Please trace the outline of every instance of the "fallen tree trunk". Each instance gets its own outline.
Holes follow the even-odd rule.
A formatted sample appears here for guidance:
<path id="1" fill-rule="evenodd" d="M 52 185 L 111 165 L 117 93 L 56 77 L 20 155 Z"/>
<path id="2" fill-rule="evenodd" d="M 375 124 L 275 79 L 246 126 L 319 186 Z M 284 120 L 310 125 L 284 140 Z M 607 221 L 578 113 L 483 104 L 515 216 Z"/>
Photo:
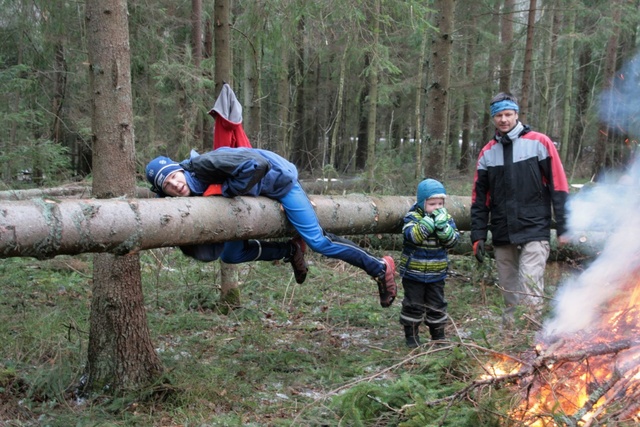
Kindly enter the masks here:
<path id="1" fill-rule="evenodd" d="M 64 254 L 70 255 L 88 252 L 110 252 L 116 254 L 125 254 L 151 248 L 254 238 L 260 239 L 289 236 L 294 232 L 278 202 L 263 197 L 211 198 L 194 197 L 188 198 L 145 199 L 81 199 L 65 200 L 43 199 L 3 202 L 0 206 L 0 257 L 34 257 L 42 259 Z M 344 196 L 310 196 L 320 222 L 327 231 L 340 235 L 376 233 L 397 233 L 401 230 L 402 219 L 414 202 L 414 198 L 399 196 L 371 197 L 360 195 Z M 450 196 L 447 206 L 456 221 L 469 224 L 469 198 Z"/>
<path id="2" fill-rule="evenodd" d="M 11 190 L 0 191 L 0 200 L 14 201 L 23 200 L 29 200 L 39 198 L 74 198 L 79 199 L 92 197 L 92 190 L 91 185 L 77 184 L 55 187 L 37 188 L 33 189 Z M 157 196 L 147 187 L 136 187 L 136 198 L 153 198 Z"/>
<path id="3" fill-rule="evenodd" d="M 91 185 L 81 182 L 78 183 L 55 187 L 47 187 L 30 189 L 10 190 L 0 191 L 0 200 L 28 200 L 36 198 L 53 198 L 57 197 L 66 198 L 87 198 L 92 197 L 92 190 Z M 348 193 L 356 193 L 364 188 L 363 180 L 357 176 L 353 178 L 329 179 L 310 179 L 300 180 L 301 185 L 308 194 L 321 194 L 325 195 L 329 194 L 336 195 Z M 157 196 L 147 187 L 137 186 L 135 198 L 154 198 Z"/>
<path id="4" fill-rule="evenodd" d="M 590 233 L 582 233 L 570 243 L 560 246 L 557 237 L 555 230 L 551 230 L 550 250 L 549 261 L 581 261 L 585 259 L 592 259 L 600 253 L 607 236 L 605 233 L 592 232 Z M 402 251 L 403 237 L 399 232 L 394 234 L 375 234 L 353 235 L 344 236 L 365 248 L 386 251 Z M 461 235 L 457 245 L 449 250 L 449 254 L 458 255 L 471 255 L 473 251 L 470 234 L 467 230 L 461 229 Z M 493 255 L 491 237 L 489 233 L 489 238 L 487 242 L 487 253 L 489 257 Z"/>
<path id="5" fill-rule="evenodd" d="M 87 187 L 77 186 L 35 190 L 26 190 L 13 193 L 18 201 L 1 201 L 0 206 L 0 257 L 27 256 L 47 258 L 62 254 L 76 254 L 86 252 L 128 253 L 137 250 L 194 243 L 223 241 L 236 239 L 281 237 L 293 235 L 293 231 L 276 201 L 263 198 L 194 198 L 158 199 L 146 197 L 148 190 L 140 186 L 137 199 L 117 199 L 101 200 L 77 198 Z M 409 196 L 393 196 L 371 197 L 360 195 L 342 196 L 309 196 L 315 205 L 320 222 L 327 231 L 347 237 L 364 247 L 388 250 L 401 250 L 403 238 L 400 234 L 402 219 L 415 200 Z M 558 248 L 555 233 L 552 233 L 552 259 L 559 260 L 596 256 L 605 238 L 599 233 L 584 234 L 572 244 Z M 460 230 L 470 230 L 470 197 L 448 196 L 447 207 Z M 451 251 L 455 254 L 471 254 L 471 244 L 468 233 L 463 233 L 460 243 Z M 47 194 L 47 198 L 24 200 L 19 198 Z M 0 192 L 9 197 L 9 192 Z"/>

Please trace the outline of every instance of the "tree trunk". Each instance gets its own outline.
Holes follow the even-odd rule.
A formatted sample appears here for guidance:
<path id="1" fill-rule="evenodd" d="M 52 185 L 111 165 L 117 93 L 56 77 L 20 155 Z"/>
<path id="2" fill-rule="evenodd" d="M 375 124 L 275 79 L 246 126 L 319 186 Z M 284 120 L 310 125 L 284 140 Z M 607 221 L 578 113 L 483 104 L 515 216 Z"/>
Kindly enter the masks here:
<path id="1" fill-rule="evenodd" d="M 203 59 L 208 59 L 212 58 L 214 54 L 213 50 L 214 40 L 213 41 L 214 36 L 213 21 L 210 15 L 205 20 L 204 25 L 203 48 Z M 210 120 L 203 120 L 203 132 L 202 147 L 208 147 L 211 142 L 211 136 L 213 132 L 213 122 Z M 202 69 L 202 74 L 205 79 L 215 80 L 209 67 L 204 69 Z M 208 117 L 207 113 L 204 117 Z"/>
<path id="2" fill-rule="evenodd" d="M 336 111 L 335 119 L 333 121 L 334 125 L 331 134 L 330 155 L 329 164 L 334 168 L 336 168 L 336 157 L 338 150 L 338 137 L 342 116 L 344 97 L 344 92 L 346 67 L 348 47 L 350 43 L 347 40 L 340 63 L 340 70 L 338 90 L 338 94 L 335 107 Z"/>
<path id="3" fill-rule="evenodd" d="M 448 155 L 445 162 L 443 174 L 451 170 L 458 170 L 460 159 L 460 146 L 459 142 L 461 133 L 462 106 L 460 104 L 460 97 L 450 97 L 448 104 L 449 113 L 448 118 L 448 129 L 445 142 L 445 151 Z"/>
<path id="4" fill-rule="evenodd" d="M 73 255 L 88 252 L 110 252 L 119 254 L 161 247 L 254 238 L 259 239 L 292 236 L 295 232 L 287 220 L 278 202 L 264 198 L 245 198 L 200 197 L 192 198 L 129 200 L 70 200 L 60 201 L 34 200 L 3 203 L 4 215 L 0 217 L 0 258 L 15 257 L 33 257 L 44 259 L 64 254 Z M 321 224 L 328 232 L 349 237 L 353 241 L 362 245 L 399 251 L 402 244 L 401 228 L 405 214 L 415 202 L 414 196 L 386 196 L 378 198 L 353 195 L 349 196 L 310 196 Z M 557 240 L 552 232 L 551 243 L 555 259 L 595 256 L 601 251 L 607 235 L 601 232 L 585 232 L 578 235 L 572 245 L 557 248 Z M 447 208 L 461 231 L 470 229 L 470 197 L 448 195 Z M 471 244 L 466 232 L 453 253 L 462 254 L 471 250 Z M 223 282 L 223 295 L 231 290 Z M 211 212 L 218 212 L 217 218 L 211 218 Z"/>
<path id="5" fill-rule="evenodd" d="M 62 144 L 64 140 L 62 126 L 63 128 L 62 108 L 64 101 L 66 90 L 66 85 L 68 69 L 65 58 L 64 51 L 64 45 L 59 41 L 55 43 L 55 52 L 54 73 L 53 78 L 54 84 L 52 106 L 53 122 L 51 128 L 51 137 L 52 141 L 58 144 Z M 72 160 L 72 166 L 75 166 L 76 162 Z"/>
<path id="6" fill-rule="evenodd" d="M 474 160 L 477 156 L 484 143 L 493 137 L 494 129 L 493 122 L 490 115 L 490 110 L 488 105 L 489 101 L 494 95 L 495 81 L 500 80 L 501 71 L 490 66 L 488 69 L 487 84 L 485 90 L 486 101 L 482 104 L 486 107 L 483 110 L 481 127 L 482 131 L 482 139 L 479 144 L 476 144 L 476 149 L 473 154 Z M 500 2 L 496 0 L 490 22 L 488 25 L 491 38 L 498 39 L 499 35 L 499 26 L 493 23 L 498 22 L 500 18 Z M 500 51 L 497 47 L 489 50 L 488 64 L 497 64 L 500 58 Z"/>
<path id="7" fill-rule="evenodd" d="M 132 195 L 135 191 L 135 156 L 127 8 L 127 0 L 87 0 L 86 9 L 91 97 L 92 101 L 92 127 L 94 143 L 93 194 L 99 199 Z M 148 385 L 158 377 L 163 368 L 150 340 L 143 300 L 139 258 L 138 254 L 130 253 L 119 255 L 101 253 L 95 255 L 89 339 L 85 380 L 81 387 L 83 392 L 116 392 Z"/>
<path id="8" fill-rule="evenodd" d="M 202 18 L 202 0 L 191 0 L 192 7 L 191 22 L 192 28 L 191 35 L 192 51 L 195 73 L 198 77 L 202 75 L 201 64 L 203 56 L 203 44 L 202 29 L 203 25 Z M 204 127 L 204 111 L 200 106 L 204 99 L 204 93 L 197 84 L 197 92 L 193 94 L 195 101 L 192 108 L 193 113 L 195 116 L 195 121 L 193 134 L 195 143 L 201 142 L 205 148 Z"/>
<path id="9" fill-rule="evenodd" d="M 574 56 L 574 38 L 576 14 L 575 10 L 571 7 L 566 11 L 569 15 L 569 19 L 567 31 L 569 35 L 567 49 L 564 87 L 565 87 L 564 103 L 563 108 L 563 118 L 562 134 L 560 148 L 560 156 L 563 161 L 566 161 L 568 156 L 570 141 L 569 137 L 571 128 L 570 127 L 571 113 L 572 107 L 576 104 L 573 95 L 573 75 L 575 67 Z"/>
<path id="10" fill-rule="evenodd" d="M 215 0 L 214 5 L 215 14 L 214 37 L 215 73 L 214 77 L 215 81 L 215 98 L 219 94 L 225 81 L 233 87 L 231 71 L 232 67 L 231 60 L 230 35 L 230 0 Z"/>
<path id="11" fill-rule="evenodd" d="M 245 131 L 252 145 L 256 148 L 262 148 L 261 135 L 261 97 L 259 67 L 260 58 L 259 53 L 254 50 L 250 43 L 245 49 L 244 56 L 244 110 L 246 113 L 243 117 L 243 123 Z"/>
<path id="12" fill-rule="evenodd" d="M 373 39 L 371 45 L 371 59 L 369 77 L 369 89 L 367 131 L 367 166 L 368 190 L 373 191 L 375 184 L 375 179 L 376 157 L 375 155 L 377 143 L 376 139 L 377 115 L 378 91 L 378 66 L 379 68 L 378 49 L 380 25 L 381 0 L 375 0 L 375 8 L 372 16 L 373 24 Z"/>
<path id="13" fill-rule="evenodd" d="M 288 49 L 280 49 L 281 66 L 278 70 L 278 84 L 277 88 L 278 110 L 278 118 L 279 122 L 278 131 L 278 152 L 286 158 L 291 158 L 291 154 L 292 126 L 290 120 L 290 84 L 287 70 L 289 63 Z"/>
<path id="14" fill-rule="evenodd" d="M 434 5 L 435 13 L 435 26 L 439 30 L 432 41 L 431 71 L 429 76 L 431 82 L 428 86 L 428 95 L 427 128 L 428 132 L 427 143 L 428 159 L 427 168 L 428 176 L 438 179 L 443 179 L 444 171 L 444 163 L 446 152 L 446 138 L 448 129 L 450 76 L 454 6 L 454 0 L 436 0 Z"/>
<path id="15" fill-rule="evenodd" d="M 231 50 L 230 11 L 231 6 L 230 0 L 215 0 L 215 17 L 216 21 L 215 32 L 215 98 L 218 97 L 226 81 L 231 87 L 232 83 L 231 69 L 232 71 Z M 221 300 L 237 295 L 237 299 L 233 303 L 240 303 L 240 298 L 238 287 L 238 272 L 236 266 L 220 261 Z M 206 151 L 213 147 L 212 141 Z"/>
<path id="16" fill-rule="evenodd" d="M 295 57 L 295 77 L 294 118 L 292 121 L 296 124 L 293 126 L 291 160 L 300 170 L 310 170 L 310 163 L 309 154 L 307 150 L 306 134 L 304 126 L 305 122 L 305 93 L 306 89 L 305 82 L 305 60 L 306 56 L 305 43 L 305 16 L 299 18 L 297 27 L 297 31 L 294 37 L 297 53 Z"/>
<path id="17" fill-rule="evenodd" d="M 579 60 L 576 97 L 575 118 L 568 149 L 568 156 L 571 172 L 568 177 L 572 181 L 575 174 L 575 170 L 578 165 L 582 148 L 582 143 L 589 118 L 586 112 L 588 111 L 590 102 L 592 88 L 589 81 L 587 64 L 592 61 L 591 47 L 587 46 L 583 46 L 579 56 Z M 576 142 L 571 144 L 572 140 Z"/>
<path id="18" fill-rule="evenodd" d="M 556 232 L 552 229 L 550 241 L 550 249 L 549 262 L 555 262 L 559 261 L 570 262 L 575 264 L 593 260 L 600 254 L 605 246 L 607 235 L 600 232 L 586 233 L 582 233 L 576 241 L 570 244 L 559 245 Z M 369 251 L 401 251 L 403 247 L 403 235 L 400 233 L 388 234 L 375 234 L 351 235 L 343 236 Z M 470 233 L 461 233 L 459 241 L 453 248 L 449 249 L 449 255 L 466 255 L 471 256 L 473 253 L 473 247 L 470 238 Z M 493 257 L 493 247 L 491 239 L 491 234 L 489 232 L 489 237 L 486 243 L 487 253 L 488 257 Z"/>
<path id="19" fill-rule="evenodd" d="M 414 138 L 414 143 L 416 148 L 415 161 L 416 161 L 415 176 L 416 180 L 421 180 L 424 175 L 424 161 L 422 153 L 423 149 L 422 120 L 422 95 L 425 90 L 424 85 L 424 75 L 428 37 L 426 32 L 422 39 L 422 40 L 418 65 L 417 76 L 419 83 L 416 91 L 414 109 L 414 121 L 415 125 Z"/>
<path id="20" fill-rule="evenodd" d="M 560 22 L 560 14 L 557 9 L 557 0 L 545 3 L 545 10 L 544 14 L 547 18 L 546 21 L 549 27 L 548 36 L 544 39 L 546 46 L 543 50 L 543 84 L 541 90 L 541 98 L 539 105 L 538 121 L 537 126 L 540 132 L 548 135 L 552 128 L 550 118 L 554 116 L 550 111 L 556 103 L 551 100 L 553 74 L 557 48 L 558 34 L 558 30 Z M 565 163 L 567 159 L 563 157 Z"/>
<path id="21" fill-rule="evenodd" d="M 462 94 L 463 98 L 462 117 L 461 150 L 460 161 L 457 169 L 462 173 L 467 173 L 472 162 L 472 154 L 470 145 L 472 124 L 471 122 L 472 104 L 472 95 L 470 90 L 466 89 Z M 468 5 L 471 20 L 465 31 L 465 35 L 467 39 L 465 57 L 465 67 L 464 74 L 467 81 L 469 82 L 473 81 L 473 74 L 476 52 L 476 36 L 474 33 L 477 21 L 476 14 L 476 3 L 474 2 Z"/>
<path id="22" fill-rule="evenodd" d="M 515 0 L 504 0 L 504 3 L 500 20 L 501 36 L 501 45 L 503 48 L 503 52 L 500 61 L 500 73 L 499 90 L 502 92 L 511 92 L 511 71 L 514 53 L 513 50 L 513 40 L 514 36 L 513 23 L 514 17 L 513 15 Z"/>
<path id="23" fill-rule="evenodd" d="M 0 152 L 4 153 L 8 153 L 15 147 L 19 146 L 19 142 L 17 141 L 18 131 L 18 122 L 17 118 L 20 114 L 21 106 L 22 90 L 17 90 L 12 94 L 11 101 L 11 106 L 9 109 L 11 118 L 8 120 L 9 126 L 9 133 L 8 138 L 0 138 Z M 25 35 L 23 31 L 20 31 L 18 35 L 18 45 L 17 52 L 13 52 L 16 58 L 16 64 L 22 65 L 23 61 L 23 46 Z M 7 182 L 11 180 L 11 175 L 10 162 L 7 161 L 3 161 L 0 167 L 0 177 L 3 181 Z"/>
<path id="24" fill-rule="evenodd" d="M 38 198 L 87 198 L 91 197 L 92 193 L 91 187 L 84 185 L 71 185 L 69 186 L 55 187 L 19 190 L 14 190 L 0 191 L 0 200 L 26 200 Z M 134 197 L 139 198 L 148 198 L 157 196 L 147 187 L 136 187 Z"/>
<path id="25" fill-rule="evenodd" d="M 370 79 L 364 79 L 362 88 L 358 97 L 359 114 L 358 131 L 356 145 L 356 171 L 364 171 L 368 160 L 367 158 L 369 150 L 367 137 L 368 133 L 368 118 L 366 108 L 366 101 L 369 97 L 370 91 Z M 371 63 L 369 53 L 364 53 L 364 68 L 367 69 Z"/>
<path id="26" fill-rule="evenodd" d="M 522 122 L 527 123 L 527 115 L 529 111 L 528 105 L 529 101 L 532 69 L 533 67 L 533 49 L 535 34 L 535 18 L 537 10 L 537 0 L 530 0 L 529 5 L 527 31 L 526 41 L 525 46 L 524 65 L 522 80 L 522 94 L 519 105 L 520 108 L 519 117 Z"/>
<path id="27" fill-rule="evenodd" d="M 620 31 L 621 9 L 621 0 L 613 0 L 610 5 L 610 9 L 612 12 L 612 23 L 610 27 L 611 34 L 608 40 L 606 50 L 606 56 L 604 60 L 603 81 L 603 92 L 609 90 L 612 86 L 615 75 L 617 55 L 617 47 Z M 610 137 L 609 133 L 612 129 L 606 121 L 601 121 L 600 126 L 597 142 L 596 140 L 594 161 L 592 168 L 593 175 L 596 176 L 608 166 L 607 151 L 607 143 Z M 602 106 L 605 109 L 604 116 L 611 115 L 615 106 L 610 101 L 609 105 Z M 612 100 L 613 96 L 608 98 Z"/>
<path id="28" fill-rule="evenodd" d="M 7 201 L 3 203 L 0 219 L 0 257 L 28 256 L 43 259 L 57 255 L 93 252 L 108 252 L 116 254 L 127 254 L 153 248 L 212 242 L 222 242 L 231 240 L 258 239 L 292 236 L 294 231 L 277 201 L 261 197 L 238 197 L 230 199 L 221 197 L 193 197 L 187 198 L 52 200 Z M 344 196 L 310 196 L 320 222 L 327 231 L 338 235 L 370 233 L 397 233 L 401 231 L 402 220 L 415 201 L 415 197 L 403 196 L 370 197 L 359 195 Z M 461 229 L 469 229 L 469 214 L 470 197 L 448 196 L 447 208 Z"/>
<path id="29" fill-rule="evenodd" d="M 138 254 L 121 256 L 109 254 L 98 254 L 94 257 L 93 270 L 94 277 L 90 324 L 86 383 L 84 387 L 84 392 L 104 393 L 108 391 L 119 392 L 129 389 L 136 389 L 149 384 L 162 373 L 162 365 L 155 352 L 147 325 L 146 311 L 141 286 L 141 278 L 139 258 Z"/>

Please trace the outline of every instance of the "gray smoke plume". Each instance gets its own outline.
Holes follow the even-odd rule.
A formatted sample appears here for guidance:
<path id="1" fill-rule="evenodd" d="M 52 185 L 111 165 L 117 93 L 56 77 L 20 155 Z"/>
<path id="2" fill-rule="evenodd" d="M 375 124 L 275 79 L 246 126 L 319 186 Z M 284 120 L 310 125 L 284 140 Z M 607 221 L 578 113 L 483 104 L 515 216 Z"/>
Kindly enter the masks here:
<path id="1" fill-rule="evenodd" d="M 571 333 L 597 325 L 602 308 L 618 293 L 634 271 L 640 267 L 640 192 L 637 179 L 634 183 L 600 183 L 573 196 L 569 203 L 569 230 L 573 236 L 585 231 L 601 231 L 606 237 L 606 242 L 601 252 L 588 268 L 579 275 L 564 282 L 558 290 L 554 300 L 553 316 L 545 323 L 543 334 L 548 335 Z"/>
<path id="2" fill-rule="evenodd" d="M 595 185 L 586 187 L 570 198 L 568 205 L 569 232 L 573 237 L 585 232 L 602 232 L 606 237 L 606 242 L 601 252 L 588 268 L 577 276 L 565 281 L 555 295 L 552 317 L 545 323 L 542 333 L 546 336 L 566 334 L 589 329 L 598 325 L 602 310 L 611 299 L 619 294 L 632 273 L 640 268 L 640 161 L 636 154 L 634 162 L 623 171 L 603 176 Z M 613 128 L 625 130 L 629 135 L 640 136 L 640 56 L 636 56 L 619 72 L 611 89 L 602 93 L 599 105 L 600 118 Z"/>

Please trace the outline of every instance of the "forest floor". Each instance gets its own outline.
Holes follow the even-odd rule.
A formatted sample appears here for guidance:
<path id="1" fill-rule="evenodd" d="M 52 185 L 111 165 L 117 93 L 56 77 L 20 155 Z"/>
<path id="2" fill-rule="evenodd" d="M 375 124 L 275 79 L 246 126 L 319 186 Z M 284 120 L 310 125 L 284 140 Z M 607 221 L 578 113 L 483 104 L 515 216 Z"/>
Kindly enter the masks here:
<path id="1" fill-rule="evenodd" d="M 202 264 L 186 259 L 177 249 L 167 248 L 142 252 L 141 261 L 148 322 L 155 348 L 166 369 L 165 384 L 116 398 L 107 394 L 79 400 L 74 391 L 82 376 L 87 350 L 92 273 L 90 255 L 71 257 L 62 256 L 46 261 L 14 258 L 0 260 L 0 426 L 468 426 L 517 425 L 508 417 L 520 390 L 490 387 L 461 399 L 449 398 L 485 372 L 485 365 L 496 359 L 496 355 L 529 352 L 535 344 L 539 324 L 522 312 L 511 329 L 501 325 L 502 297 L 495 283 L 492 259 L 479 266 L 472 256 L 452 256 L 451 273 L 445 288 L 449 304 L 448 344 L 440 347 L 429 343 L 427 331 L 422 330 L 424 345 L 415 350 L 407 349 L 398 320 L 402 290 L 392 308 L 380 308 L 376 284 L 359 269 L 311 253 L 310 271 L 305 284 L 296 285 L 288 263 L 249 263 L 238 268 L 241 304 L 230 311 L 217 305 L 219 294 L 219 263 Z M 550 263 L 547 272 L 547 291 L 552 296 L 558 283 L 570 273 L 565 264 Z"/>

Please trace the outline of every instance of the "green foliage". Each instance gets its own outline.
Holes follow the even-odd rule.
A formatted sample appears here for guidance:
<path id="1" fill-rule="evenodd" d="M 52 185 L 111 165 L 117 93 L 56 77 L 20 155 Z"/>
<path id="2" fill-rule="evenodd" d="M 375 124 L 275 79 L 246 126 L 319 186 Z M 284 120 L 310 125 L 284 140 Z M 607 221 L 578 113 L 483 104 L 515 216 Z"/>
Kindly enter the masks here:
<path id="1" fill-rule="evenodd" d="M 27 423 L 39 419 L 50 425 L 163 425 L 296 426 L 300 425 L 423 426 L 498 426 L 510 404 L 508 391 L 448 400 L 483 372 L 478 364 L 491 356 L 460 347 L 425 347 L 413 352 L 405 348 L 402 329 L 398 322 L 399 304 L 389 309 L 379 308 L 376 284 L 358 269 L 312 254 L 309 275 L 304 285 L 297 285 L 288 263 L 252 263 L 238 266 L 240 305 L 224 313 L 219 310 L 219 264 L 193 262 L 171 247 L 142 252 L 141 264 L 147 316 L 153 342 L 165 368 L 165 375 L 144 390 L 126 392 L 116 397 L 94 396 L 86 401 L 77 401 L 72 393 L 80 382 L 86 357 L 91 296 L 91 256 L 60 257 L 47 261 L 13 258 L 0 261 L 0 418 Z M 487 304 L 482 301 L 474 264 L 465 257 L 456 257 L 452 266 L 453 274 L 447 285 L 450 315 L 456 327 L 448 332 L 453 342 L 467 341 L 499 351 L 508 346 L 526 348 L 525 324 L 517 341 L 506 340 L 500 329 L 499 313 L 500 295 L 495 287 L 486 285 Z"/>
<path id="2" fill-rule="evenodd" d="M 25 165 L 27 169 L 41 173 L 44 178 L 50 186 L 55 185 L 63 181 L 68 181 L 71 173 L 70 164 L 69 149 L 53 142 L 49 140 L 39 141 L 35 141 L 27 140 L 25 144 L 19 147 L 14 154 L 13 164 L 17 165 L 20 164 Z"/>

